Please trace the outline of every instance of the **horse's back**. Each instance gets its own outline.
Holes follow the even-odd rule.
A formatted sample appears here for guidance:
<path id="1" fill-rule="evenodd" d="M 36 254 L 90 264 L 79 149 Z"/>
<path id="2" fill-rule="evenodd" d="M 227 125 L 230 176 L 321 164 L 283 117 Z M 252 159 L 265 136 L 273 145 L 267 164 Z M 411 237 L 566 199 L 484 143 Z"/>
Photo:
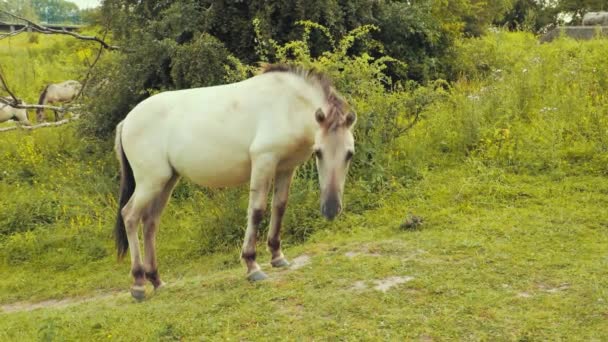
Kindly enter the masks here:
<path id="1" fill-rule="evenodd" d="M 249 147 L 254 134 L 253 130 L 255 123 L 254 114 L 239 109 L 238 99 L 234 96 L 236 85 L 228 85 L 163 92 L 152 96 L 138 104 L 125 118 L 123 126 L 123 141 L 125 152 L 130 160 L 136 158 L 140 168 L 147 169 L 161 165 L 170 165 L 175 171 L 199 184 L 213 187 L 236 185 L 247 181 L 250 171 Z"/>
<path id="2" fill-rule="evenodd" d="M 604 11 L 600 11 L 602 12 L 590 12 L 586 13 L 583 17 L 583 25 L 608 25 L 608 12 Z"/>
<path id="3" fill-rule="evenodd" d="M 152 126 L 165 130 L 177 130 L 181 134 L 193 130 L 206 133 L 211 138 L 218 135 L 217 139 L 228 140 L 231 132 L 240 131 L 239 138 L 242 138 L 243 132 L 253 132 L 260 122 L 267 120 L 269 115 L 277 111 L 277 107 L 287 110 L 288 104 L 284 96 L 278 96 L 282 91 L 279 85 L 268 82 L 260 82 L 260 75 L 240 82 L 209 87 L 168 91 L 156 94 L 140 102 L 125 118 L 126 124 L 152 129 Z"/>

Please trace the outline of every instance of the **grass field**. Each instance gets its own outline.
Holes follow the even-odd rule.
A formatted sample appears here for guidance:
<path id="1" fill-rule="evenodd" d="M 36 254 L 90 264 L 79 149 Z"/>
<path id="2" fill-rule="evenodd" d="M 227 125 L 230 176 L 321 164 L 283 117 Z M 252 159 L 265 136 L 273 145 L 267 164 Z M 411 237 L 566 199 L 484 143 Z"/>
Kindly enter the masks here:
<path id="1" fill-rule="evenodd" d="M 302 168 L 293 186 L 285 224 L 285 254 L 295 265 L 285 270 L 270 270 L 264 245 L 259 245 L 259 260 L 271 280 L 255 284 L 247 283 L 239 257 L 247 204 L 247 189 L 205 190 L 184 182 L 178 186 L 162 219 L 158 240 L 159 269 L 168 286 L 139 304 L 127 294 L 131 281 L 128 262 L 117 263 L 111 234 L 117 206 L 118 174 L 111 140 L 81 135 L 77 122 L 56 128 L 0 133 L 0 331 L 0 341 L 126 340 L 413 340 L 604 341 L 608 336 L 608 119 L 607 41 L 577 42 L 565 39 L 540 46 L 531 34 L 499 33 L 460 43 L 456 56 L 462 77 L 437 95 L 430 87 L 389 93 L 375 78 L 364 79 L 375 72 L 364 59 L 346 65 L 348 74 L 340 81 L 350 92 L 361 116 L 357 127 L 358 150 L 345 195 L 346 212 L 336 222 L 325 222 L 318 213 L 318 187 L 310 164 Z M 7 50 L 5 39 L 0 45 L 0 58 L 16 63 L 18 56 L 30 53 L 28 70 L 13 69 L 10 79 L 26 99 L 36 97 L 35 89 L 51 77 L 17 75 L 59 68 L 38 49 L 65 49 L 64 43 L 17 41 Z M 402 102 L 425 103 L 420 122 L 405 134 L 387 138 L 401 122 L 397 112 L 408 109 Z M 407 228 L 402 224 L 415 216 L 424 219 L 421 225 Z M 80 68 L 63 70 L 57 77 L 77 77 Z M 18 80 L 34 80 L 28 86 Z"/>
<path id="2" fill-rule="evenodd" d="M 61 82 L 72 79 L 80 80 L 89 63 L 93 61 L 92 45 L 66 36 L 43 35 L 37 34 L 22 34 L 12 38 L 0 40 L 0 67 L 12 92 L 28 104 L 37 104 L 41 93 L 48 84 Z M 34 111 L 30 109 L 28 116 L 32 122 L 35 116 Z M 13 125 L 9 123 L 0 123 L 0 127 Z M 53 118 L 53 114 L 49 111 L 49 118 Z M 8 95 L 4 91 L 1 95 Z"/>
<path id="3" fill-rule="evenodd" d="M 234 252 L 194 259 L 184 265 L 172 260 L 171 251 L 160 245 L 161 269 L 169 286 L 143 303 L 135 303 L 126 292 L 129 281 L 127 264 L 117 266 L 109 260 L 82 267 L 77 274 L 38 268 L 35 276 L 9 277 L 2 280 L 4 303 L 11 297 L 94 298 L 89 302 L 72 304 L 65 307 L 48 307 L 29 312 L 4 313 L 0 322 L 0 340 L 33 340 L 38 339 L 194 340 L 212 338 L 236 340 L 281 339 L 293 340 L 356 339 L 487 340 L 603 340 L 608 334 L 608 233 L 608 183 L 601 177 L 535 177 L 506 175 L 498 171 L 489 176 L 458 168 L 431 174 L 415 186 L 390 195 L 384 207 L 362 216 L 347 215 L 338 223 L 342 232 L 324 231 L 317 233 L 306 244 L 286 247 L 288 257 L 310 262 L 295 270 L 270 271 L 271 280 L 258 284 L 248 284 Z M 409 211 L 424 218 L 424 224 L 414 231 L 398 228 Z M 397 276 L 408 280 L 383 292 L 374 289 L 375 281 Z M 44 282 L 44 295 L 30 292 Z M 7 279 L 14 286 L 9 290 L 6 286 Z"/>

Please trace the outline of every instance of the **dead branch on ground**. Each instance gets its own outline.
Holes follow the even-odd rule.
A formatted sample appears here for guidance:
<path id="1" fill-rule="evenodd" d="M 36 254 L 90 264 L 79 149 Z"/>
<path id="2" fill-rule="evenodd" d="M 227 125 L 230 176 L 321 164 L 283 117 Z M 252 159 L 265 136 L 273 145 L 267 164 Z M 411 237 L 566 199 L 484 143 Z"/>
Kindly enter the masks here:
<path id="1" fill-rule="evenodd" d="M 7 98 L 0 97 L 0 104 L 10 105 L 15 108 L 24 109 L 46 109 L 55 111 L 60 112 L 66 112 L 70 111 L 75 108 L 79 107 L 75 105 L 63 107 L 52 106 L 50 105 L 26 104 L 23 104 L 23 102 L 16 103 L 13 101 L 5 99 Z M 22 101 L 19 98 L 18 101 Z"/>
<path id="2" fill-rule="evenodd" d="M 55 122 L 47 122 L 41 123 L 34 125 L 29 126 L 18 124 L 14 126 L 0 128 L 0 132 L 4 132 L 9 131 L 21 129 L 28 130 L 34 130 L 40 128 L 48 127 L 52 127 L 64 125 L 72 121 L 77 121 L 80 117 L 79 113 L 72 117 L 63 119 Z"/>

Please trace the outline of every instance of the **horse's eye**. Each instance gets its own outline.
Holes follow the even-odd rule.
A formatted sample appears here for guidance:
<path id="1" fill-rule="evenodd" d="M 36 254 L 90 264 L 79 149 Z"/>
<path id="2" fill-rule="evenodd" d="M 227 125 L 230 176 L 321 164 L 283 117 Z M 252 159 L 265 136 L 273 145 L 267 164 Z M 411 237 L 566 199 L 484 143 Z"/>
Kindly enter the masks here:
<path id="1" fill-rule="evenodd" d="M 346 155 L 346 162 L 349 162 L 352 158 L 354 154 L 354 152 L 352 151 L 348 151 Z"/>
<path id="2" fill-rule="evenodd" d="M 315 150 L 314 153 L 317 159 L 321 160 L 322 158 L 322 151 L 320 150 Z"/>

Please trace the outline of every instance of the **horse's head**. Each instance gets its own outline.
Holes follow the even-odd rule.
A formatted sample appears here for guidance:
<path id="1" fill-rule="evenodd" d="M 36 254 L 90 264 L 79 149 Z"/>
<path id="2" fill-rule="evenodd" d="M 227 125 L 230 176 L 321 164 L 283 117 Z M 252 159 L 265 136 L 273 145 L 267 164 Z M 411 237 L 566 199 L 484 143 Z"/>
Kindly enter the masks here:
<path id="1" fill-rule="evenodd" d="M 317 133 L 315 138 L 314 151 L 319 178 L 321 193 L 321 212 L 327 219 L 332 220 L 342 211 L 342 197 L 346 178 L 350 163 L 354 153 L 354 138 L 351 130 L 356 120 L 356 114 L 348 109 L 346 115 L 343 111 L 344 105 L 338 105 L 336 106 L 330 106 L 326 114 L 322 109 L 318 109 L 315 115 L 318 122 L 321 128 Z M 341 100 L 339 104 L 344 104 Z"/>

